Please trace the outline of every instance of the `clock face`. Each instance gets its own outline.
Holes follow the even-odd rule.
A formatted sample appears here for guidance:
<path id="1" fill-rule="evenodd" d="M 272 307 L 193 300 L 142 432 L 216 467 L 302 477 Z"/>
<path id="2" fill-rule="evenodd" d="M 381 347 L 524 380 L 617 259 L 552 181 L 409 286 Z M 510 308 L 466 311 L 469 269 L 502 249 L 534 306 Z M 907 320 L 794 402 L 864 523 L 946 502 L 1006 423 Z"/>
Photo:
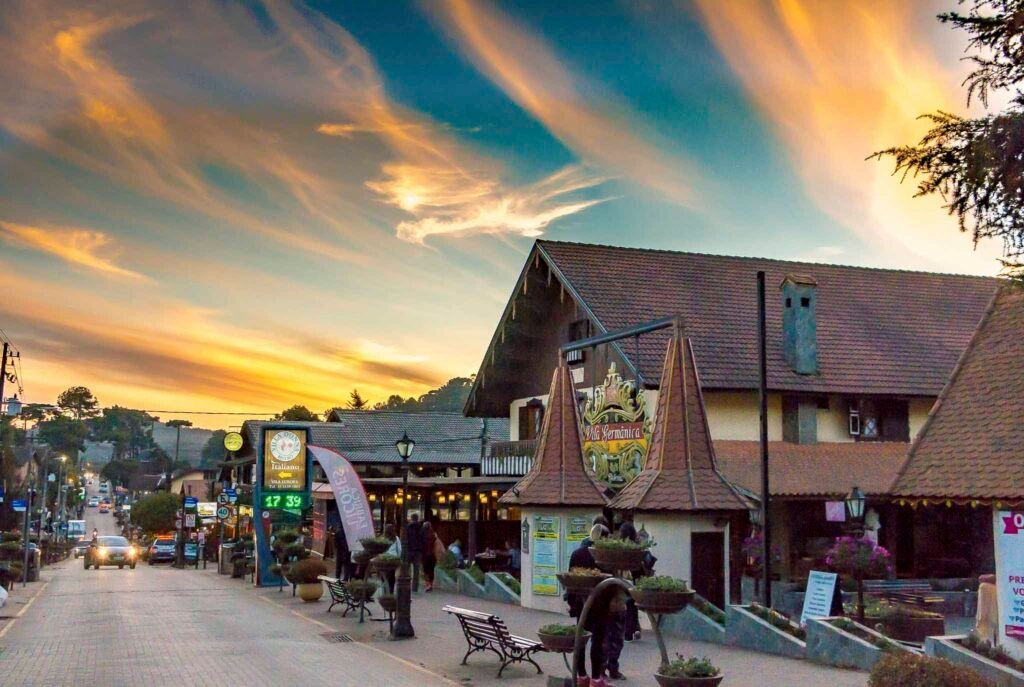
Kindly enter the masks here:
<path id="1" fill-rule="evenodd" d="M 301 449 L 301 440 L 295 433 L 287 430 L 282 430 L 275 434 L 271 440 L 270 445 L 270 453 L 274 459 L 283 462 L 290 462 L 298 456 Z"/>

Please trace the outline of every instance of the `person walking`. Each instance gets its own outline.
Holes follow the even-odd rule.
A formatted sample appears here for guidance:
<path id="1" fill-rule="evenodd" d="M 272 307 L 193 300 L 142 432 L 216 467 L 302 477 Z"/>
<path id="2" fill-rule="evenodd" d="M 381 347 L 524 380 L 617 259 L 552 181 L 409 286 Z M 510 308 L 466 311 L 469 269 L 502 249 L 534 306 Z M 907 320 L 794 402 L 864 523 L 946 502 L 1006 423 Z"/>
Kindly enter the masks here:
<path id="1" fill-rule="evenodd" d="M 422 556 L 425 585 L 425 592 L 431 592 L 435 577 L 435 567 L 441 555 L 442 557 L 446 549 L 429 521 L 423 523 L 421 528 L 422 540 Z"/>
<path id="2" fill-rule="evenodd" d="M 389 523 L 385 526 L 384 535 L 392 544 L 385 553 L 401 558 L 402 554 L 402 547 L 401 540 L 397 535 L 397 531 L 394 524 Z M 391 594 L 395 594 L 396 571 L 393 569 L 388 571 L 386 576 Z"/>
<path id="3" fill-rule="evenodd" d="M 419 587 L 420 571 L 423 564 L 424 550 L 423 528 L 427 523 L 420 523 L 418 513 L 413 513 L 409 515 L 410 521 L 406 526 L 407 543 L 409 560 L 411 567 L 411 592 L 419 592 Z"/>
<path id="4" fill-rule="evenodd" d="M 346 534 L 343 526 L 339 523 L 336 527 L 334 532 L 335 562 L 335 577 L 340 580 L 347 581 L 351 576 L 351 551 L 348 544 Z"/>
<path id="5" fill-rule="evenodd" d="M 586 651 L 580 651 L 575 665 L 576 687 L 605 687 L 608 683 L 604 680 L 606 635 L 610 613 L 625 605 L 624 594 L 618 589 L 613 587 L 605 590 L 595 599 L 584 622 L 584 629 L 590 632 L 590 652 L 591 671 L 589 676 L 586 669 Z M 588 536 L 571 555 L 569 567 L 592 568 L 596 567 L 590 548 L 594 541 Z M 580 619 L 588 594 L 567 591 L 564 597 L 568 604 L 570 617 Z M 604 536 L 608 528 L 596 523 L 591 530 L 591 534 L 599 538 Z"/>

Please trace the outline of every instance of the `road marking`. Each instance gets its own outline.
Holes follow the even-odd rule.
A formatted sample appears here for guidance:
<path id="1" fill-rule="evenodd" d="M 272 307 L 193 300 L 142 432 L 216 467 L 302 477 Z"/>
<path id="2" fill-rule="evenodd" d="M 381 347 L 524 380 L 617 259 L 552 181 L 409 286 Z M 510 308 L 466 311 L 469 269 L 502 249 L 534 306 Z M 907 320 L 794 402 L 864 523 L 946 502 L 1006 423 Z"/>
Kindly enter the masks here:
<path id="1" fill-rule="evenodd" d="M 15 623 L 17 619 L 21 618 L 38 597 L 43 593 L 50 582 L 46 581 L 38 591 L 24 606 L 0 631 L 0 639 L 2 639 Z"/>
<path id="2" fill-rule="evenodd" d="M 459 687 L 464 687 L 463 683 L 455 681 L 443 675 L 434 672 L 421 665 L 412 662 L 352 637 L 352 642 L 402 664 L 407 667 L 441 680 L 450 685 L 455 685 Z M 285 610 L 298 617 L 311 623 L 336 633 L 337 629 L 303 614 L 262 595 L 257 595 L 258 598 Z"/>

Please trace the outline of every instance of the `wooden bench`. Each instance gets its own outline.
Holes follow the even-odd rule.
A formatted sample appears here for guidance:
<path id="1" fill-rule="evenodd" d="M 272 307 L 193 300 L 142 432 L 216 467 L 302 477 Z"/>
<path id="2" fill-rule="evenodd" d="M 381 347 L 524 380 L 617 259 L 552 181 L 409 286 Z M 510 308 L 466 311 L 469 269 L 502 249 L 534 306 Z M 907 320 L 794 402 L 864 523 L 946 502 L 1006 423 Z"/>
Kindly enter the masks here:
<path id="1" fill-rule="evenodd" d="M 943 597 L 934 594 L 930 584 L 926 582 L 905 580 L 866 580 L 864 584 L 865 592 L 888 600 L 897 603 L 914 606 L 925 607 L 944 603 Z"/>
<path id="2" fill-rule="evenodd" d="M 341 604 L 345 606 L 342 617 L 346 617 L 349 611 L 357 611 L 360 607 L 360 602 L 356 600 L 350 595 L 344 582 L 336 578 L 322 575 L 317 578 L 325 583 L 331 596 L 332 603 L 327 610 L 327 613 L 331 611 L 335 605 Z M 369 609 L 365 609 L 367 614 L 372 617 L 372 613 Z"/>
<path id="3" fill-rule="evenodd" d="M 442 610 L 455 616 L 459 622 L 469 647 L 462 661 L 462 665 L 466 665 L 469 656 L 476 652 L 486 650 L 493 651 L 502 662 L 497 675 L 499 679 L 504 669 L 512 663 L 528 662 L 536 668 L 539 675 L 543 672 L 540 667 L 531 657 L 534 653 L 544 651 L 543 645 L 536 641 L 514 635 L 509 632 L 503 620 L 499 616 L 447 605 Z"/>

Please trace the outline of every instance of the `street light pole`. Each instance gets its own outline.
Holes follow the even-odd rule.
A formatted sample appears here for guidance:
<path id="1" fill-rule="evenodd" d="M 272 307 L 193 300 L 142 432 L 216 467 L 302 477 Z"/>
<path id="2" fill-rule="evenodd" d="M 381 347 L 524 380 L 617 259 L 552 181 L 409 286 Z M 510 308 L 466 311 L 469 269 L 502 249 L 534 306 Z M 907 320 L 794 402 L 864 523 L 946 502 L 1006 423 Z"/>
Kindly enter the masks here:
<path id="1" fill-rule="evenodd" d="M 65 467 L 67 459 L 66 455 L 60 456 L 61 463 L 59 473 L 59 479 L 57 485 L 58 490 L 57 495 L 57 511 L 56 516 L 58 532 L 58 538 L 59 540 L 60 524 L 63 518 L 65 487 L 64 483 Z"/>
<path id="2" fill-rule="evenodd" d="M 408 497 L 409 499 L 408 485 L 409 467 L 408 462 L 416 443 L 408 437 L 406 432 L 403 436 L 395 445 L 403 464 L 403 497 L 401 507 L 400 531 L 401 551 L 401 562 L 396 581 L 396 614 L 395 621 L 392 631 L 392 639 L 415 638 L 414 628 L 411 624 L 411 585 L 410 564 L 408 544 L 408 529 L 406 523 Z"/>

